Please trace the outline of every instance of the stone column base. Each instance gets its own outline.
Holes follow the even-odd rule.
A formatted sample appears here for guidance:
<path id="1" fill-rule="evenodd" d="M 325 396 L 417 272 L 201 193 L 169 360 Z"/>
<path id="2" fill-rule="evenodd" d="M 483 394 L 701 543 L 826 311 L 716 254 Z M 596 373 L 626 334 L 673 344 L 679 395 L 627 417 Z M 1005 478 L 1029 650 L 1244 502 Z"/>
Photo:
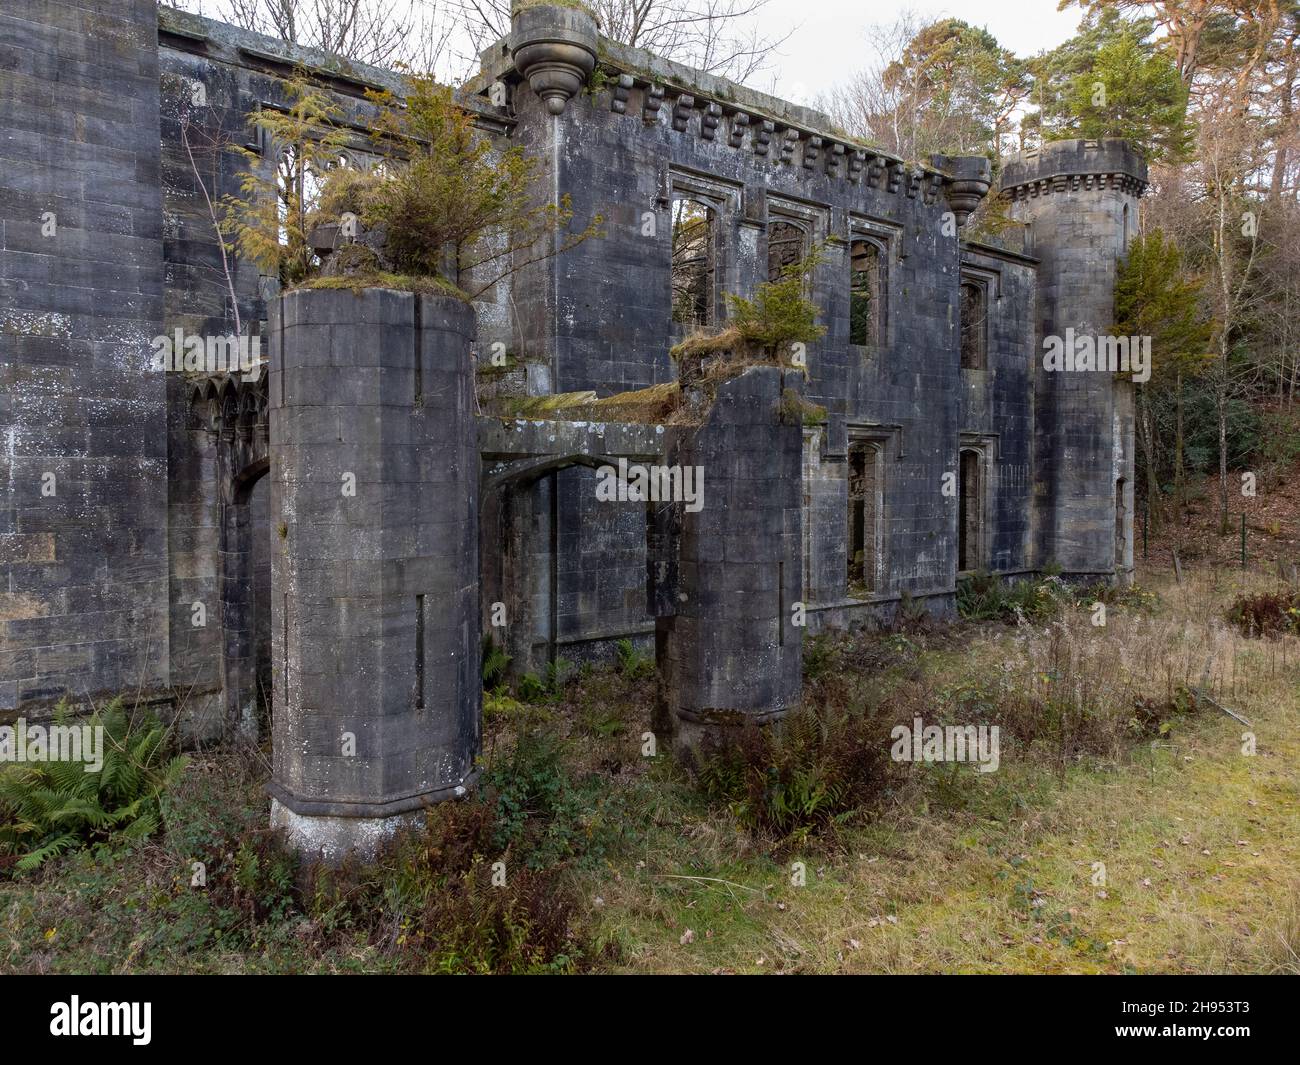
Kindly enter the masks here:
<path id="1" fill-rule="evenodd" d="M 356 818 L 329 816 L 308 816 L 295 813 L 275 799 L 271 800 L 270 827 L 285 830 L 290 845 L 306 860 L 317 860 L 329 865 L 339 865 L 350 853 L 365 861 L 372 861 L 384 844 L 402 829 L 420 827 L 424 819 L 424 812 L 419 810 L 386 817 Z"/>

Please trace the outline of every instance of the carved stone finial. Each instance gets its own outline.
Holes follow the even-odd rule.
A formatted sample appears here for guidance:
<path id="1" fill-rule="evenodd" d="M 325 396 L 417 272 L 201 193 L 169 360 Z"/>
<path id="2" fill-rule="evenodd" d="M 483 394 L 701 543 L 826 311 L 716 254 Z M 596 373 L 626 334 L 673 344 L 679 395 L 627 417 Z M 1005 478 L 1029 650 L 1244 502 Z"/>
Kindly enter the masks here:
<path id="1" fill-rule="evenodd" d="M 595 68 L 597 57 L 597 23 L 592 14 L 582 7 L 542 3 L 516 3 L 512 12 L 511 52 L 515 68 L 528 82 L 534 93 L 545 102 L 548 112 L 553 115 L 562 115 L 569 100 L 580 91 Z"/>
<path id="2" fill-rule="evenodd" d="M 965 156 L 957 157 L 937 155 L 931 157 L 931 164 L 948 176 L 944 189 L 947 201 L 954 214 L 958 227 L 963 226 L 990 190 L 992 181 L 991 162 L 984 156 Z"/>

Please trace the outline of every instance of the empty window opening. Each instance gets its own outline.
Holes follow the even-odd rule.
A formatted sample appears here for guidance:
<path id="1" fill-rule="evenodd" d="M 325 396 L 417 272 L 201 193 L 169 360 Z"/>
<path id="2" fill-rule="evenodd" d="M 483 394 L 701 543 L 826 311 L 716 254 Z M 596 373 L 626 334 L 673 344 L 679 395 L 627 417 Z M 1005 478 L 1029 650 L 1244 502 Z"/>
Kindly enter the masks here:
<path id="1" fill-rule="evenodd" d="M 1128 205 L 1124 205 L 1122 212 L 1122 249 L 1126 250 L 1130 240 L 1130 209 Z"/>
<path id="2" fill-rule="evenodd" d="M 876 347 L 881 342 L 884 305 L 884 293 L 882 267 L 883 257 L 879 246 L 869 241 L 854 241 L 851 250 L 850 324 L 850 343 L 861 346 Z"/>
<path id="3" fill-rule="evenodd" d="M 983 286 L 973 282 L 962 282 L 960 290 L 961 368 L 982 370 L 986 368 L 986 350 L 987 320 L 986 291 Z"/>
<path id="4" fill-rule="evenodd" d="M 672 320 L 692 330 L 714 325 L 717 264 L 716 210 L 693 199 L 678 198 L 673 200 L 672 257 Z"/>
<path id="5" fill-rule="evenodd" d="M 959 516 L 958 569 L 963 572 L 975 570 L 981 566 L 981 544 L 984 495 L 981 456 L 978 451 L 966 450 L 960 454 Z"/>
<path id="6" fill-rule="evenodd" d="M 774 283 L 781 280 L 792 269 L 798 266 L 808 256 L 807 232 L 799 225 L 783 219 L 771 221 L 768 228 L 768 281 Z"/>
<path id="7" fill-rule="evenodd" d="M 847 538 L 848 552 L 848 582 L 852 594 L 869 594 L 879 590 L 882 539 L 881 504 L 880 450 L 877 445 L 862 443 L 850 444 L 848 459 L 849 507 Z"/>

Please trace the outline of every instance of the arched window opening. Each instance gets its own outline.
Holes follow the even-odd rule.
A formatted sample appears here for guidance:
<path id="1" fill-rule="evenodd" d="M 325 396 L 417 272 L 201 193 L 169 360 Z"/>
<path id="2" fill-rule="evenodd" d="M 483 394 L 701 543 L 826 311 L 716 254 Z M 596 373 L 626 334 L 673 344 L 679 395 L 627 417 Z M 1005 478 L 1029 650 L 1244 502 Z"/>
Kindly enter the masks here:
<path id="1" fill-rule="evenodd" d="M 981 454 L 975 450 L 962 450 L 960 457 L 958 571 L 967 572 L 982 568 L 982 533 L 984 506 L 984 490 Z"/>
<path id="2" fill-rule="evenodd" d="M 860 240 L 851 245 L 850 326 L 850 343 L 861 346 L 876 347 L 881 343 L 884 311 L 883 255 L 879 246 L 872 241 Z"/>
<path id="3" fill-rule="evenodd" d="M 879 445 L 868 443 L 852 443 L 848 452 L 849 504 L 847 539 L 848 581 L 850 594 L 863 595 L 879 591 L 883 576 L 883 541 L 881 451 Z"/>
<path id="4" fill-rule="evenodd" d="M 983 285 L 967 281 L 960 285 L 960 323 L 961 369 L 986 369 L 987 315 L 986 290 Z"/>
<path id="5" fill-rule="evenodd" d="M 290 243 L 290 221 L 298 229 L 304 229 L 307 216 L 318 206 L 324 183 L 323 178 L 314 167 L 305 161 L 302 154 L 295 145 L 286 145 L 277 156 L 277 183 L 278 193 L 277 210 L 279 243 L 286 248 Z M 313 263 L 319 261 L 313 256 Z"/>
<path id="6" fill-rule="evenodd" d="M 715 320 L 717 260 L 716 210 L 694 199 L 678 198 L 673 200 L 671 289 L 673 321 L 691 330 L 713 325 Z"/>

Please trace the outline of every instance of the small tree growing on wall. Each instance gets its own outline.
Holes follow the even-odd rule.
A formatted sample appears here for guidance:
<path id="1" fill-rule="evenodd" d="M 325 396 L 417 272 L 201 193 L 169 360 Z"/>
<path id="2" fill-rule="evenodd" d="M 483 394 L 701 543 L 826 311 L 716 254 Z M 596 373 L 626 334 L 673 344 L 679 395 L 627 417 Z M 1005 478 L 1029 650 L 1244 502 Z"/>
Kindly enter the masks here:
<path id="1" fill-rule="evenodd" d="M 729 366 L 768 362 L 807 370 L 794 356 L 796 349 L 819 340 L 827 329 L 817 323 L 818 309 L 808 296 L 809 279 L 824 255 L 821 248 L 815 248 L 807 257 L 786 267 L 776 280 L 758 284 L 753 300 L 730 293 L 725 294 L 730 320 L 722 330 L 697 332 L 672 349 L 672 355 L 678 360 L 725 355 Z"/>
<path id="2" fill-rule="evenodd" d="M 264 107 L 250 114 L 250 122 L 264 133 L 274 160 L 273 169 L 258 168 L 259 153 L 245 148 L 238 148 L 250 165 L 240 176 L 241 197 L 224 199 L 224 228 L 233 235 L 241 256 L 257 264 L 260 270 L 286 284 L 298 283 L 309 276 L 318 263 L 307 238 L 318 212 L 322 186 L 346 141 L 345 132 L 336 125 L 341 113 L 325 91 L 300 75 L 286 85 L 291 105 L 283 111 Z"/>
<path id="3" fill-rule="evenodd" d="M 579 233 L 569 231 L 573 216 L 570 196 L 552 204 L 535 196 L 540 161 L 525 154 L 521 145 L 498 150 L 474 128 L 473 115 L 456 105 L 452 90 L 421 76 L 412 80 L 403 107 L 390 93 L 372 94 L 381 109 L 377 127 L 385 153 L 382 179 L 354 185 L 357 213 L 365 225 L 382 225 L 387 229 L 386 253 L 399 273 L 441 276 L 475 296 L 521 268 L 560 253 L 597 234 L 603 221 L 599 215 Z"/>
<path id="4" fill-rule="evenodd" d="M 570 198 L 552 204 L 536 194 L 540 165 L 517 145 L 499 148 L 475 128 L 473 115 L 456 104 L 452 90 L 426 77 L 413 77 L 404 99 L 386 91 L 368 94 L 376 109 L 374 143 L 382 160 L 370 171 L 335 165 L 346 138 L 336 126 L 338 111 L 321 91 L 301 82 L 293 83 L 294 108 L 288 112 L 260 110 L 251 117 L 278 148 L 281 162 L 272 197 L 271 179 L 250 171 L 244 178 L 245 202 L 230 205 L 241 252 L 290 284 L 312 284 L 319 267 L 311 242 L 314 229 L 353 214 L 365 232 L 363 243 L 342 253 L 341 279 L 352 285 L 381 284 L 390 287 L 452 286 L 471 300 L 518 270 L 563 252 L 598 233 L 603 220 L 598 214 L 583 231 L 573 232 Z"/>

